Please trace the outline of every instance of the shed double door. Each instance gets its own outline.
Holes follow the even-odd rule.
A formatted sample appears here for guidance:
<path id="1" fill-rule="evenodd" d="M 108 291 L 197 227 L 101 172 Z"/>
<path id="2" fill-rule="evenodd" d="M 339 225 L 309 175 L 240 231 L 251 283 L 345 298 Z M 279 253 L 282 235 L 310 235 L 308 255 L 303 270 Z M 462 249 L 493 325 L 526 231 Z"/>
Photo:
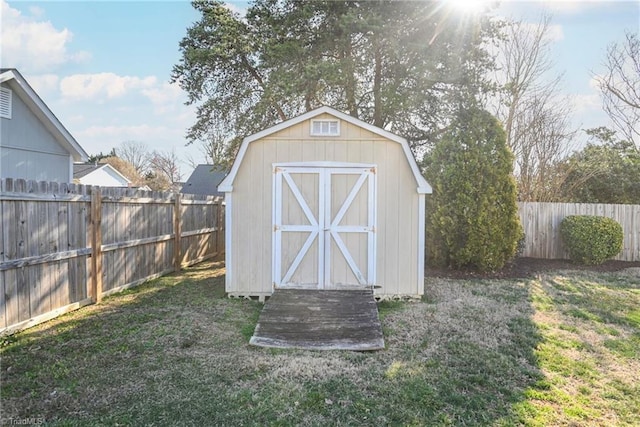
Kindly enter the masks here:
<path id="1" fill-rule="evenodd" d="M 372 286 L 375 282 L 376 218 L 376 170 L 374 165 L 359 165 L 336 167 L 274 166 L 273 197 L 273 284 L 275 288 L 339 289 L 354 287 Z"/>

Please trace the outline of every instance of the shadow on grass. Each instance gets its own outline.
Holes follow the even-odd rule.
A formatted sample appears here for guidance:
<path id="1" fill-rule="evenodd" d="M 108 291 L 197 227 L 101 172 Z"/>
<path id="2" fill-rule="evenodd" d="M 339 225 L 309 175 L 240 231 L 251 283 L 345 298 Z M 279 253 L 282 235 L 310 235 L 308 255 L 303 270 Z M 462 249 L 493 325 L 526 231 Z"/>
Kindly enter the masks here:
<path id="1" fill-rule="evenodd" d="M 624 271 L 616 272 L 563 271 L 541 275 L 532 288 L 534 307 L 538 310 L 542 339 L 536 350 L 539 365 L 547 376 L 538 386 L 527 391 L 535 407 L 528 416 L 539 424 L 578 425 L 608 425 L 614 418 L 619 425 L 640 425 L 640 304 L 640 276 L 637 271 Z"/>
<path id="2" fill-rule="evenodd" d="M 372 385 L 387 397 L 376 408 L 379 419 L 394 425 L 519 425 L 528 409 L 528 390 L 544 383 L 535 352 L 542 336 L 532 318 L 533 312 L 528 284 L 505 281 L 469 281 L 437 280 L 427 286 L 423 306 L 393 307 L 385 315 L 389 346 L 399 346 L 383 377 Z M 399 314 L 394 317 L 392 312 L 396 310 L 412 312 Z"/>
<path id="3" fill-rule="evenodd" d="M 381 303 L 380 310 L 388 348 L 383 351 L 364 353 L 351 352 L 275 351 L 250 347 L 247 343 L 262 305 L 253 301 L 224 299 L 224 275 L 211 264 L 201 264 L 178 275 L 168 276 L 106 299 L 103 305 L 88 307 L 14 336 L 3 348 L 2 384 L 3 418 L 43 417 L 50 425 L 501 425 L 518 425 L 527 409 L 527 389 L 546 386 L 536 365 L 535 349 L 541 336 L 533 322 L 528 285 L 505 281 L 440 281 L 429 288 L 429 298 L 419 303 Z"/>
<path id="4" fill-rule="evenodd" d="M 130 408 L 141 406 L 140 418 L 156 419 L 158 414 L 145 395 L 153 399 L 155 393 L 162 395 L 162 383 L 180 371 L 198 372 L 203 361 L 193 355 L 206 348 L 246 346 L 243 330 L 254 326 L 260 306 L 252 301 L 225 299 L 223 264 L 206 262 L 198 265 L 108 297 L 99 305 L 88 306 L 12 336 L 2 338 L 0 351 L 2 356 L 1 385 L 2 419 L 23 420 L 29 418 L 45 419 L 47 423 L 64 425 L 137 424 L 137 411 Z"/>
<path id="5" fill-rule="evenodd" d="M 592 328 L 599 334 L 605 337 L 604 346 L 613 352 L 624 358 L 640 360 L 640 283 L 638 276 L 627 275 L 619 273 L 609 273 L 606 280 L 600 280 L 587 274 L 569 277 L 559 276 L 543 281 L 543 290 L 553 302 L 555 307 L 561 308 L 561 313 L 576 322 L 580 322 L 587 326 Z"/>
<path id="6" fill-rule="evenodd" d="M 640 289 L 640 277 L 618 273 L 608 273 L 606 282 L 599 276 L 593 276 L 585 273 L 581 275 L 569 276 L 554 276 L 543 282 L 544 293 L 554 301 L 554 306 L 563 307 L 566 314 L 581 319 L 603 324 L 608 324 L 640 328 L 640 310 L 637 293 Z"/>

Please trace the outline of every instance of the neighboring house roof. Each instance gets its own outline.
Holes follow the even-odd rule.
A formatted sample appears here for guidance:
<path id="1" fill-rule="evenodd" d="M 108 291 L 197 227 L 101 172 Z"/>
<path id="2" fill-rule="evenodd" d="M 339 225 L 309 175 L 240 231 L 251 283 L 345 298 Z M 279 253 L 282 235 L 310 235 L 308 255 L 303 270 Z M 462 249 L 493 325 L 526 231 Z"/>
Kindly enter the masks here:
<path id="1" fill-rule="evenodd" d="M 129 186 L 132 182 L 115 168 L 109 164 L 84 163 L 82 164 L 73 164 L 73 176 L 74 180 L 78 180 L 81 184 L 111 186 Z M 108 176 L 114 183 L 110 183 L 104 179 Z M 97 176 L 99 171 L 104 173 L 98 178 Z M 90 176 L 94 173 L 94 177 Z"/>
<path id="2" fill-rule="evenodd" d="M 97 169 L 98 165 L 94 163 L 85 163 L 81 164 L 74 164 L 73 167 L 73 175 L 74 179 L 78 179 L 83 177 Z M 99 165 L 102 166 L 104 165 Z"/>
<path id="3" fill-rule="evenodd" d="M 218 187 L 218 191 L 223 192 L 229 192 L 233 191 L 233 182 L 237 173 L 244 156 L 250 143 L 287 128 L 326 113 L 347 122 L 365 129 L 373 133 L 398 143 L 402 146 L 403 152 L 410 166 L 417 184 L 418 193 L 427 194 L 432 194 L 432 189 L 420 172 L 412 152 L 406 139 L 353 117 L 327 106 L 323 106 L 286 121 L 244 138 L 241 145 L 237 156 L 229 173 Z"/>
<path id="4" fill-rule="evenodd" d="M 194 170 L 191 175 L 182 187 L 180 192 L 184 194 L 194 194 L 207 195 L 222 196 L 225 194 L 217 190 L 217 187 L 226 175 L 226 172 L 216 169 L 214 165 L 208 164 L 199 164 Z"/>
<path id="5" fill-rule="evenodd" d="M 47 129 L 64 148 L 71 154 L 74 161 L 79 162 L 88 160 L 88 155 L 85 151 L 58 119 L 27 82 L 23 76 L 15 69 L 2 68 L 0 71 L 0 83 L 4 83 L 20 97 L 20 98 L 44 125 Z"/>

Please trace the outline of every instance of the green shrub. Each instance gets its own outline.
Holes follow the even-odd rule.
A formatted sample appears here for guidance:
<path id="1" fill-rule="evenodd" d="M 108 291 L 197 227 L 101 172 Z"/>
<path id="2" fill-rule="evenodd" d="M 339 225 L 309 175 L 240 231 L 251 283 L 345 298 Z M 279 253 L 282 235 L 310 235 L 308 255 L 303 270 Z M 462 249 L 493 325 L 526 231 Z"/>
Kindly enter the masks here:
<path id="1" fill-rule="evenodd" d="M 591 265 L 595 265 L 600 264 L 616 255 L 622 250 L 623 236 L 623 231 L 621 225 L 611 218 L 595 216 L 581 215 L 568 216 L 562 221 L 560 229 L 562 238 L 569 253 L 570 259 L 576 262 Z"/>
<path id="2" fill-rule="evenodd" d="M 506 136 L 499 122 L 489 113 L 483 110 L 472 108 L 460 110 L 448 130 L 436 144 L 432 152 L 425 156 L 425 174 L 433 189 L 433 195 L 427 203 L 427 249 L 431 263 L 456 268 L 474 268 L 484 271 L 498 270 L 515 255 L 518 242 L 523 235 L 518 215 L 516 185 L 513 176 L 513 156 L 506 143 Z"/>

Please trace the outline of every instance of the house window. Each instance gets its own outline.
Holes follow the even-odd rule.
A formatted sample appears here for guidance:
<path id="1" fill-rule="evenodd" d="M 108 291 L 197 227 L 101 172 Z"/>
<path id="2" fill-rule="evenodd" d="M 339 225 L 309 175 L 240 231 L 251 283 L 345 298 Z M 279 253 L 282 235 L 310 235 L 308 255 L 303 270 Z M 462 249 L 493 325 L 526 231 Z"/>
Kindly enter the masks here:
<path id="1" fill-rule="evenodd" d="M 312 120 L 311 125 L 311 136 L 340 136 L 340 128 L 338 120 Z"/>
<path id="2" fill-rule="evenodd" d="M 5 88 L 0 88 L 0 117 L 3 118 L 11 119 L 12 107 L 12 90 Z"/>

